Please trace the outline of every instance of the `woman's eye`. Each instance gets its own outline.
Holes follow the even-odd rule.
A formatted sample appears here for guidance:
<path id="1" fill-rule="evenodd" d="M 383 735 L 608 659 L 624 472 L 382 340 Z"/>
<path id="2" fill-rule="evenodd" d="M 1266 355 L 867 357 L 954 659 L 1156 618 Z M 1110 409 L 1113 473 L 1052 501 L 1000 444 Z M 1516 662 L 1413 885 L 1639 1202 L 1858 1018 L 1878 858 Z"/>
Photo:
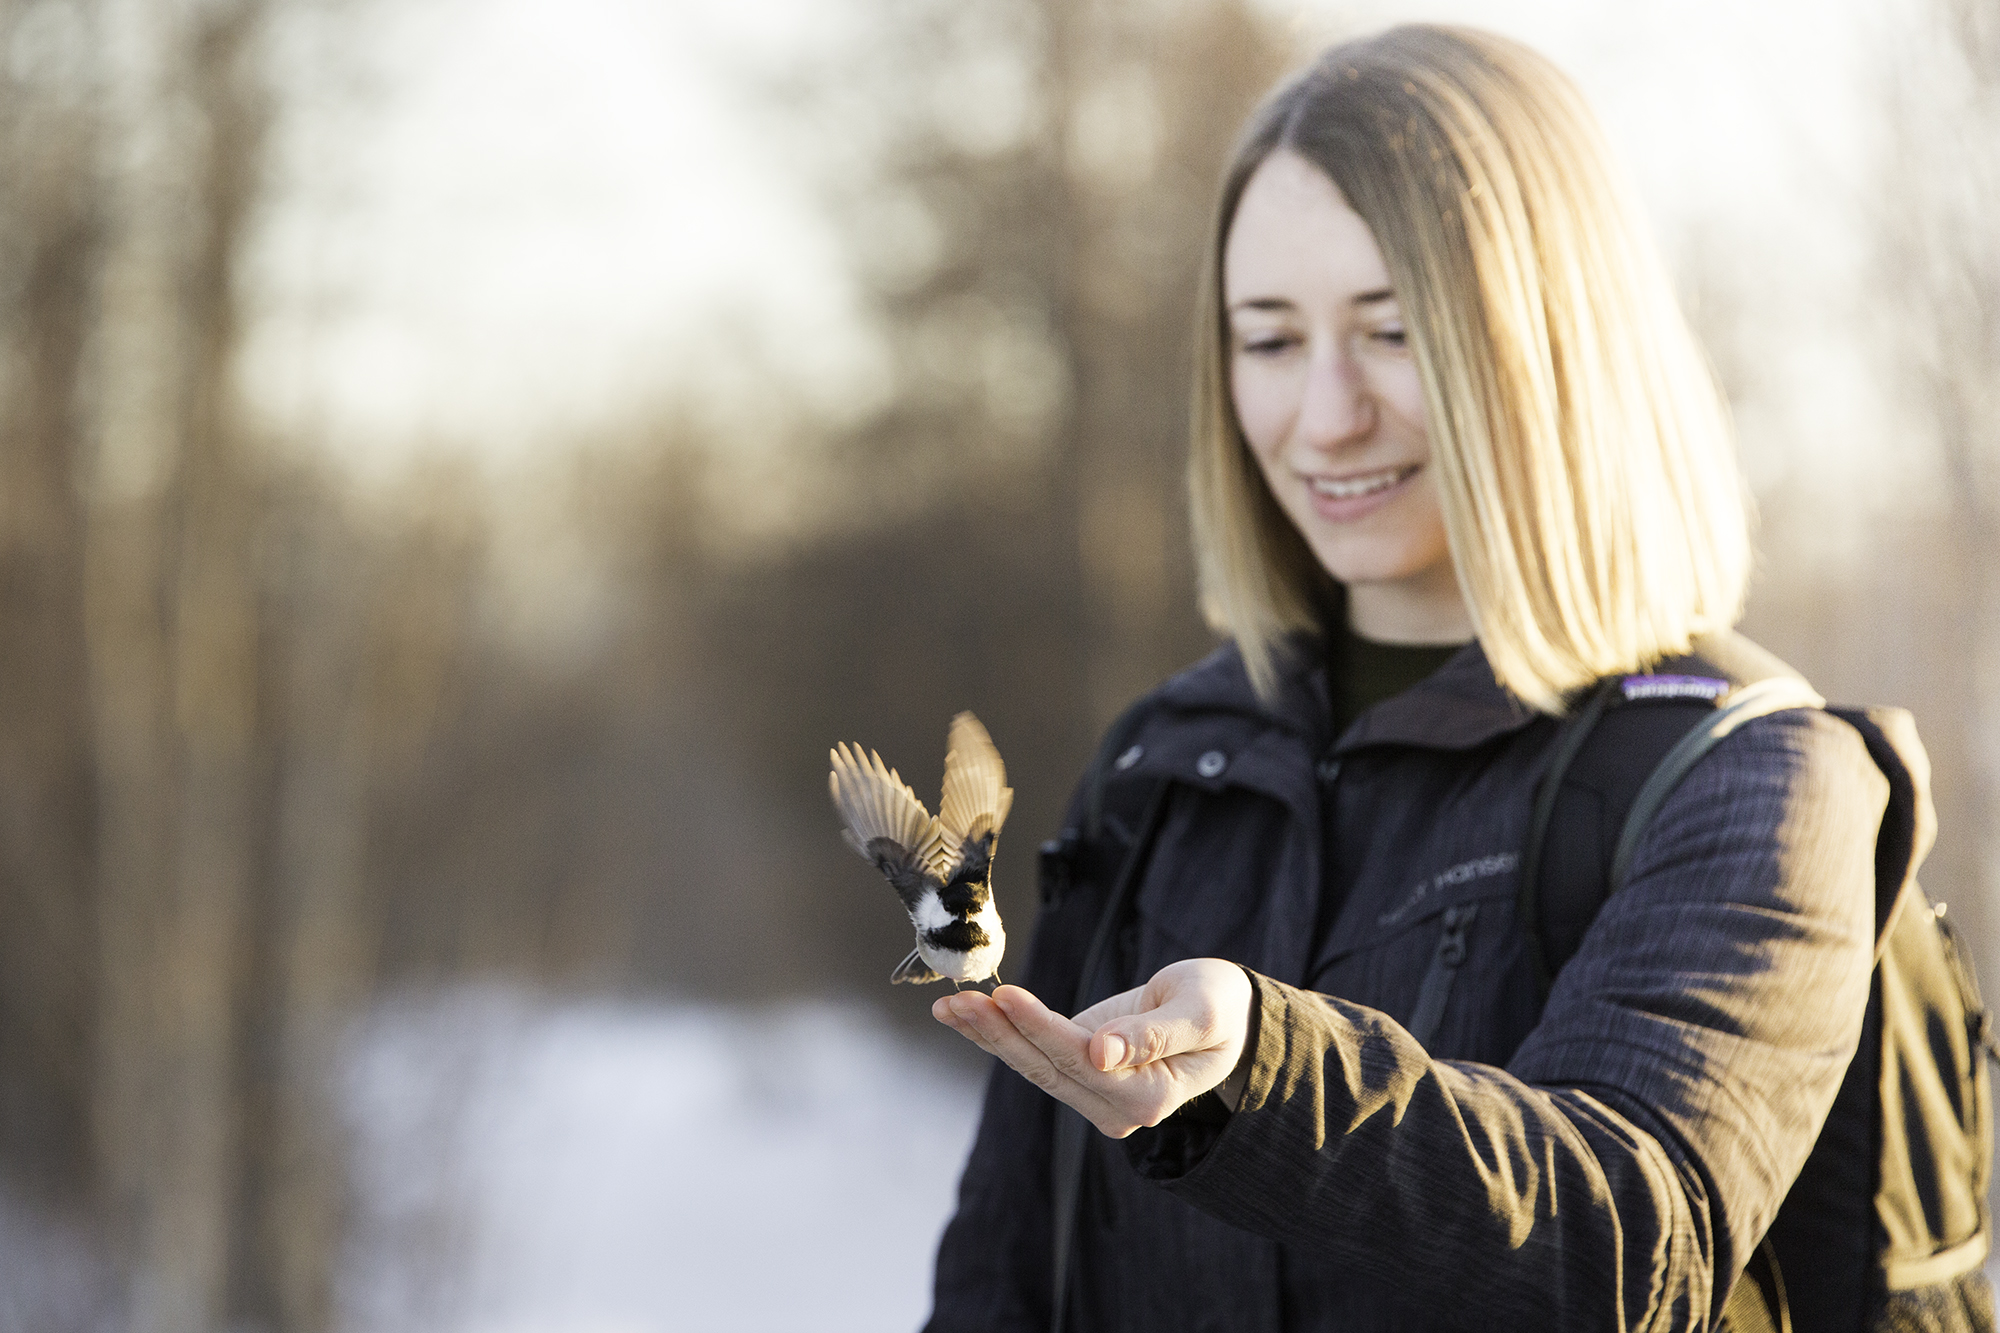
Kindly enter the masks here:
<path id="1" fill-rule="evenodd" d="M 1406 332 L 1401 326 L 1392 326 L 1375 330 L 1372 336 L 1379 344 L 1396 348 L 1402 348 L 1407 345 Z"/>
<path id="2" fill-rule="evenodd" d="M 1297 339 L 1291 335 L 1272 334 L 1247 337 L 1240 341 L 1240 348 L 1245 354 L 1261 356 L 1274 355 L 1296 345 Z"/>

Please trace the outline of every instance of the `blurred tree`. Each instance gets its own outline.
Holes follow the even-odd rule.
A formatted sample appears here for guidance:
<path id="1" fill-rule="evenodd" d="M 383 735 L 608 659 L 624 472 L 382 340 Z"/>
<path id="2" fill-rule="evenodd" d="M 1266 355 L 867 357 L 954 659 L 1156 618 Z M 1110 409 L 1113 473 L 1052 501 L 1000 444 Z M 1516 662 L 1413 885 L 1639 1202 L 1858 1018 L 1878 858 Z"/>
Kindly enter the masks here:
<path id="1" fill-rule="evenodd" d="M 1100 729 L 1131 699 L 1213 643 L 1195 613 L 1182 492 L 1192 297 L 1216 182 L 1230 137 L 1291 56 L 1282 32 L 1240 1 L 1123 3 L 1069 0 L 885 0 L 862 8 L 856 36 L 789 87 L 808 158 L 844 223 L 889 366 L 882 404 L 804 465 L 817 491 L 815 535 L 760 555 L 724 560 L 706 590 L 701 634 L 710 654 L 705 687 L 724 699 L 787 823 L 826 831 L 795 876 L 816 884 L 839 855 L 823 796 L 824 750 L 836 738 L 863 738 L 930 787 L 950 714 L 973 706 L 993 730 L 1018 791 L 1000 901 L 1027 926 L 1034 841 L 1056 831 L 1062 803 Z M 787 888 L 766 919 L 789 923 L 854 985 L 875 988 L 896 955 L 894 910 L 867 911 L 860 863 L 836 892 Z"/>
<path id="2" fill-rule="evenodd" d="M 1878 413 L 1857 422 L 1852 441 L 1865 460 L 1851 475 L 1868 481 L 1837 495 L 1788 483 L 1763 496 L 1765 555 L 1746 628 L 1804 670 L 1831 696 L 1909 706 L 1916 714 L 1931 760 L 1940 831 L 1923 880 L 1950 908 L 1989 979 L 2000 970 L 2000 880 L 1993 871 L 2000 818 L 2000 387 L 2000 102 L 2000 4 L 1993 0 L 1928 0 L 1883 18 L 1893 25 L 1872 48 L 1874 157 L 1858 197 L 1848 196 L 1867 256 L 1853 307 L 1841 312 L 1841 337 L 1870 373 Z M 1763 295 L 1756 276 L 1707 274 L 1721 299 L 1695 309 L 1733 397 L 1763 394 L 1757 349 L 1769 344 L 1769 329 L 1752 329 Z M 1823 473 L 1827 441 L 1803 443 L 1794 481 Z"/>
<path id="3" fill-rule="evenodd" d="M 230 390 L 238 320 L 236 266 L 258 187 L 259 141 L 268 117 L 256 43 L 268 10 L 264 0 L 213 0 L 177 7 L 107 0 L 107 115 L 116 168 L 107 179 L 107 256 L 102 281 L 98 452 L 89 487 L 85 609 L 96 768 L 100 975 L 95 1126 L 101 1183 L 133 1330 L 192 1333 L 224 1323 L 240 1171 L 239 1010 L 264 820 L 255 561 L 256 495 Z"/>
<path id="4" fill-rule="evenodd" d="M 75 472 L 89 433 L 82 407 L 94 287 L 104 241 L 97 173 L 102 131 L 90 80 L 95 5 L 46 1 L 0 4 L 0 218 L 0 625 L 0 916 L 0 1152 L 16 1180 L 26 1175 L 38 1193 L 69 1190 L 88 1177 L 94 966 L 91 901 L 91 732 L 84 678 L 83 576 L 85 516 Z"/>
<path id="5" fill-rule="evenodd" d="M 1932 0 L 1917 12 L 1889 70 L 1880 188 L 1871 197 L 1883 318 L 1871 324 L 1891 376 L 1895 466 L 1915 471 L 1943 522 L 1922 519 L 1910 526 L 1911 557 L 1900 586 L 1881 586 L 1884 606 L 1909 596 L 1928 613 L 1911 637 L 1931 647 L 1920 655 L 1941 686 L 1928 741 L 1950 785 L 1940 784 L 1940 865 L 1931 880 L 1956 890 L 1990 977 L 2000 970 L 2000 880 L 1994 869 L 2000 845 L 2000 0 Z"/>

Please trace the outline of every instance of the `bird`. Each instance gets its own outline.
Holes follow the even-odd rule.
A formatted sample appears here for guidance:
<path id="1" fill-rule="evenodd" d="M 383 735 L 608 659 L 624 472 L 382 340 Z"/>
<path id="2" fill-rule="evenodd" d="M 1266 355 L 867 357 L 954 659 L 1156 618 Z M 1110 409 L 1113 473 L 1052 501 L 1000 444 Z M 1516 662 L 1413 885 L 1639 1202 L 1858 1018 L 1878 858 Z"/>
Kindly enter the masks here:
<path id="1" fill-rule="evenodd" d="M 880 871 L 897 893 L 915 931 L 915 946 L 891 974 L 891 983 L 925 984 L 948 979 L 957 985 L 997 978 L 1005 946 L 1005 933 L 991 888 L 997 838 L 1011 806 L 1014 791 L 1005 785 L 1005 768 L 985 728 L 971 712 L 960 712 L 950 724 L 939 814 L 933 817 L 907 784 L 872 751 L 864 752 L 858 744 L 840 743 L 830 753 L 829 787 L 848 844 Z"/>

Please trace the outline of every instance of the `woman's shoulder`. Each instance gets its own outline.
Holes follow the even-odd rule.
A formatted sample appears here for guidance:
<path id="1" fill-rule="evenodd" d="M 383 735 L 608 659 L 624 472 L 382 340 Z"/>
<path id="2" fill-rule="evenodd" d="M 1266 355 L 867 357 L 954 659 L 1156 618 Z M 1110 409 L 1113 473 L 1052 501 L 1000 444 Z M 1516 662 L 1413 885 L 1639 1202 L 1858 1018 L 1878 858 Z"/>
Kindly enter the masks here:
<path id="1" fill-rule="evenodd" d="M 1704 717 L 1659 764 L 1668 768 L 1690 741 L 1704 741 L 1690 752 L 1700 761 L 1676 770 L 1676 805 L 1726 807 L 1742 797 L 1746 786 L 1788 803 L 1841 789 L 1879 807 L 1881 782 L 1891 769 L 1927 768 L 1906 713 L 1829 706 L 1796 669 L 1743 634 L 1729 630 L 1697 639 L 1688 653 L 1654 664 L 1648 672 L 1619 678 L 1624 703 L 1648 712 L 1653 704 L 1695 706 Z"/>
<path id="2" fill-rule="evenodd" d="M 1709 688 L 1719 691 L 1716 752 L 1725 761 L 1710 770 L 1748 767 L 1783 776 L 1790 785 L 1811 781 L 1813 773 L 1835 771 L 1891 780 L 1892 785 L 1927 788 L 1928 762 L 1909 714 L 1901 709 L 1830 704 L 1823 700 L 1796 669 L 1742 634 L 1732 631 L 1697 639 L 1689 655 L 1657 665 L 1648 676 L 1627 678 L 1627 694 L 1648 689 Z M 1753 699 L 1752 689 L 1767 691 L 1769 701 L 1761 708 L 1744 708 L 1742 722 L 1731 724 L 1729 704 Z"/>

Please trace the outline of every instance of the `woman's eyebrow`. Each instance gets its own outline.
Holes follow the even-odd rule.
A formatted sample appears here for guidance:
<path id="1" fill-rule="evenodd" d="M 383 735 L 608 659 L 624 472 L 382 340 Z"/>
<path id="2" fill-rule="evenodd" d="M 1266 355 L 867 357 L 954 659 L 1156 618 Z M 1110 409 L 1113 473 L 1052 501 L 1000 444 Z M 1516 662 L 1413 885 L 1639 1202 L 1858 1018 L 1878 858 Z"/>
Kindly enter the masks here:
<path id="1" fill-rule="evenodd" d="M 1264 311 L 1288 311 L 1295 308 L 1295 303 L 1283 297 L 1271 296 L 1244 299 L 1233 303 L 1228 307 L 1231 312 L 1241 310 Z"/>
<path id="2" fill-rule="evenodd" d="M 1294 310 L 1296 306 L 1294 302 L 1286 298 L 1275 296 L 1244 298 L 1228 306 L 1230 312 L 1243 311 L 1282 312 Z M 1392 301 L 1396 299 L 1393 289 L 1384 288 L 1356 294 L 1351 300 L 1351 305 L 1362 306 Z"/>

